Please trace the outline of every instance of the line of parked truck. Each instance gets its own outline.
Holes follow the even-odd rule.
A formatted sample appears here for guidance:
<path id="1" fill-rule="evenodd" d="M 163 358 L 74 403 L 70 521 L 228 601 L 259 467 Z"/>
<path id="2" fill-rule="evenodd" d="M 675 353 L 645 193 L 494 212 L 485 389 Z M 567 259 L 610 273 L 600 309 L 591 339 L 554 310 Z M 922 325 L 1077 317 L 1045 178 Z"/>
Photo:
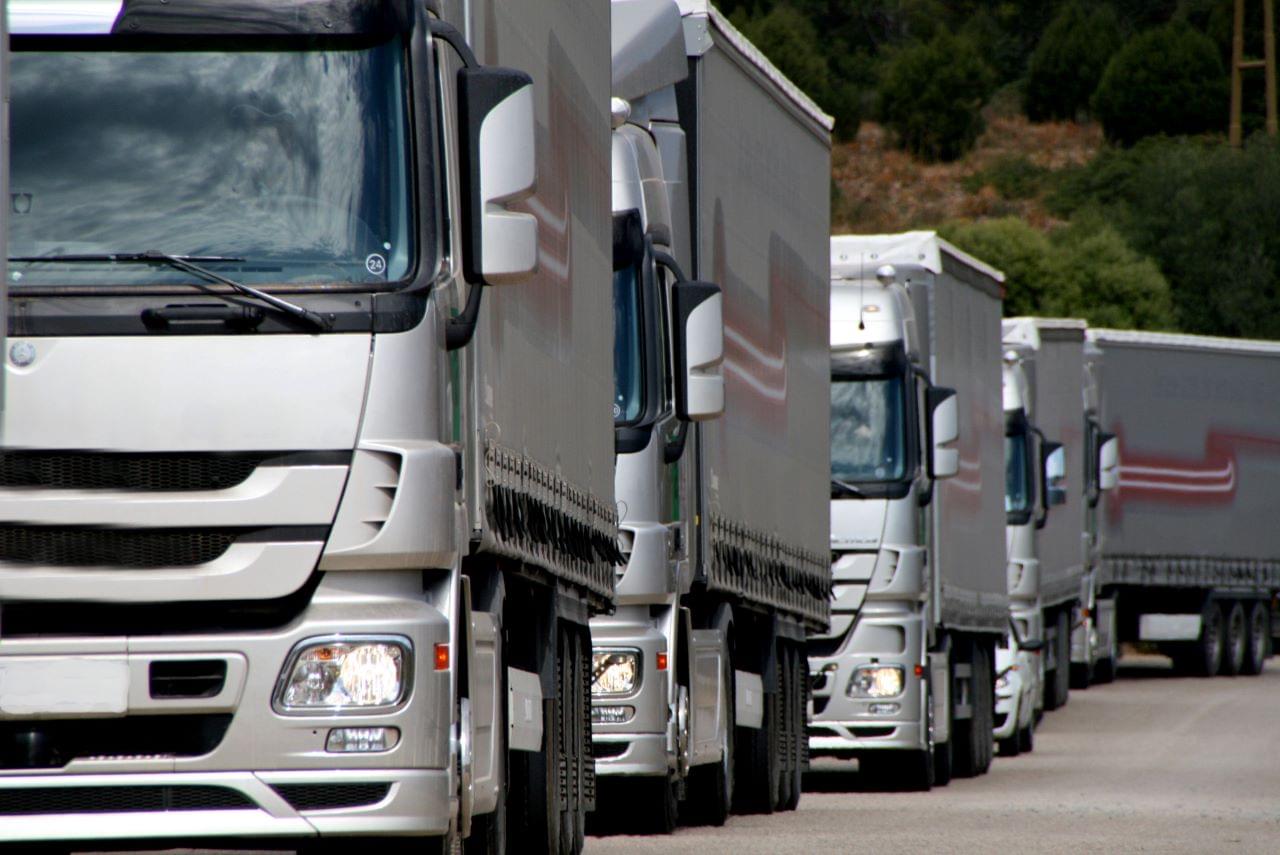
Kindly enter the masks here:
<path id="1" fill-rule="evenodd" d="M 1113 678 L 1121 641 L 1149 641 L 1198 673 L 1257 673 L 1269 653 L 1280 553 L 1266 510 L 1280 480 L 1280 421 L 1271 410 L 1280 345 L 1089 329 L 1078 320 L 1001 319 L 1003 275 L 928 232 L 828 238 L 831 120 L 705 0 L 382 0 L 7 0 L 11 138 L 0 500 L 0 848 L 189 843 L 349 851 L 369 837 L 380 852 L 581 852 L 588 823 L 669 832 L 680 819 L 720 825 L 730 813 L 795 809 L 811 755 L 851 756 L 885 785 L 926 788 L 1031 747 L 1036 720 L 1078 688 Z"/>

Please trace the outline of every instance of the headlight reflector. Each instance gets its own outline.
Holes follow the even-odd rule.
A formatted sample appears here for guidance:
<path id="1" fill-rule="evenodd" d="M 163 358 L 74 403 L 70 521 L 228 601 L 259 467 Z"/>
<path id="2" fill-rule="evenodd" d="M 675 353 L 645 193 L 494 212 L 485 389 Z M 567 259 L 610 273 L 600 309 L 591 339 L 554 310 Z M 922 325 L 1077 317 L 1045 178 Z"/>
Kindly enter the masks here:
<path id="1" fill-rule="evenodd" d="M 311 712 L 394 707 L 401 702 L 406 692 L 411 660 L 408 641 L 342 639 L 308 641 L 297 648 L 283 672 L 276 698 L 277 708 L 282 711 Z"/>
<path id="2" fill-rule="evenodd" d="M 847 691 L 848 695 L 852 697 L 886 698 L 900 695 L 903 691 L 905 683 L 905 675 L 903 667 L 874 665 L 858 668 L 850 680 Z"/>
<path id="3" fill-rule="evenodd" d="M 592 657 L 592 695 L 621 695 L 633 692 L 640 682 L 640 650 L 595 650 Z"/>

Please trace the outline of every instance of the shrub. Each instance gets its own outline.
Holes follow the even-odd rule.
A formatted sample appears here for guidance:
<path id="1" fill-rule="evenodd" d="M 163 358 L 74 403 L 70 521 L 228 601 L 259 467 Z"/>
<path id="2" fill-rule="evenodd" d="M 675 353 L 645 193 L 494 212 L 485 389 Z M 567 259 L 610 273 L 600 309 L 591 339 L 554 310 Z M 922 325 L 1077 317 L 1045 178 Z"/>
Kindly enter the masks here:
<path id="1" fill-rule="evenodd" d="M 1050 173 L 1048 169 L 1038 165 L 1022 155 L 1005 155 L 995 160 L 985 168 L 963 179 L 962 184 L 967 191 L 973 193 L 988 185 L 994 188 L 1003 198 L 1012 200 L 1032 198 L 1040 193 Z"/>
<path id="2" fill-rule="evenodd" d="M 1108 139 L 1123 145 L 1132 145 L 1142 138 L 1156 134 L 1183 135 L 1219 130 L 1225 125 L 1227 106 L 1227 82 L 1221 61 L 1212 40 L 1183 22 L 1177 21 L 1140 34 L 1118 51 L 1109 62 L 1093 99 L 1093 111 L 1102 123 Z"/>
<path id="3" fill-rule="evenodd" d="M 1153 329 L 1171 328 L 1174 321 L 1169 285 L 1154 262 L 1135 251 L 1116 230 L 1092 218 L 1046 235 L 1014 217 L 988 221 L 952 224 L 943 229 L 944 235 L 965 250 L 1002 270 L 1006 276 L 1005 316 L 1034 315 L 1084 318 L 1093 325 Z"/>
<path id="4" fill-rule="evenodd" d="M 1122 44 L 1119 19 L 1110 5 L 1087 5 L 1081 0 L 1073 0 L 1062 8 L 1047 28 L 1030 58 L 1024 97 L 1024 107 L 1028 117 L 1035 121 L 1075 119 L 1080 112 L 1087 109 L 1109 61 Z"/>
<path id="5" fill-rule="evenodd" d="M 971 42 L 941 30 L 931 41 L 908 46 L 890 58 L 884 71 L 878 98 L 878 114 L 900 147 L 928 160 L 955 160 L 971 148 L 984 127 L 980 110 L 994 89 L 994 74 Z"/>

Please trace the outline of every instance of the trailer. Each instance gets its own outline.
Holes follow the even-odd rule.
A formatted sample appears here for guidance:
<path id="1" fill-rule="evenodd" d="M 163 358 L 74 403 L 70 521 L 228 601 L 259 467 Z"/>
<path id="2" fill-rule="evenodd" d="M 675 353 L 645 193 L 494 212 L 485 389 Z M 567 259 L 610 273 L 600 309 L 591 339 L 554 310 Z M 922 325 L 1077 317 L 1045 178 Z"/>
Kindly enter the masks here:
<path id="1" fill-rule="evenodd" d="M 545 852 L 579 852 L 595 790 L 590 731 L 590 615 L 612 608 L 618 551 L 613 481 L 612 362 L 609 210 L 609 6 L 606 0 L 549 0 L 494 4 L 446 0 L 39 1 L 10 3 L 13 121 L 8 395 L 0 469 L 0 840 L 24 848 L 34 841 L 245 840 L 392 851 L 500 851 L 508 839 Z"/>
<path id="2" fill-rule="evenodd" d="M 722 824 L 730 809 L 763 812 L 796 807 L 804 758 L 807 676 L 803 645 L 806 633 L 827 626 L 829 580 L 826 500 L 829 177 L 831 121 L 708 3 L 665 0 L 614 0 L 613 15 L 615 318 L 617 333 L 617 492 L 627 565 L 619 577 L 617 611 L 592 619 L 597 674 L 593 707 L 601 824 L 669 833 L 680 812 L 689 820 Z"/>
<path id="3" fill-rule="evenodd" d="M 1101 329 L 1088 333 L 1103 355 L 1102 393 L 1104 426 L 1118 440 L 1119 486 L 1102 500 L 1099 525 L 1102 533 L 1102 593 L 1115 602 L 1119 639 L 1157 645 L 1183 671 L 1209 676 L 1259 673 L 1271 651 L 1274 599 L 1280 590 L 1280 530 L 1274 525 L 1274 510 L 1280 498 L 1280 413 L 1273 404 L 1280 392 L 1280 345 L 1271 342 Z"/>
<path id="4" fill-rule="evenodd" d="M 1009 619 L 1005 569 L 1004 461 L 1000 331 L 1003 274 L 926 231 L 894 235 L 832 237 L 831 413 L 831 543 L 834 573 L 831 632 L 809 641 L 810 669 L 815 673 L 809 740 L 811 753 L 858 757 L 861 771 L 877 782 L 924 788 L 988 770 L 993 752 L 995 646 L 1006 636 Z"/>

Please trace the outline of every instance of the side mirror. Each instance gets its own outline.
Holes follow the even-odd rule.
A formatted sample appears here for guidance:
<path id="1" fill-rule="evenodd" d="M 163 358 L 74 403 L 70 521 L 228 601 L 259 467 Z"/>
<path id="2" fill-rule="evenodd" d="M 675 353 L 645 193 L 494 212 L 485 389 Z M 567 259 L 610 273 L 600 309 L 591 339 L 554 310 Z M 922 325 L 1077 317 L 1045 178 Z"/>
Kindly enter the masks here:
<path id="1" fill-rule="evenodd" d="M 672 288 L 675 328 L 676 414 L 683 422 L 714 419 L 723 413 L 725 399 L 724 380 L 720 370 L 724 355 L 722 291 L 718 285 L 705 282 L 685 280 L 676 283 Z"/>
<path id="2" fill-rule="evenodd" d="M 1017 643 L 1020 649 L 1030 652 L 1039 652 L 1044 648 L 1045 644 L 1044 639 L 1019 639 Z"/>
<path id="3" fill-rule="evenodd" d="M 1061 486 L 1066 477 L 1066 463 L 1065 448 L 1058 442 L 1045 442 L 1042 450 L 1043 468 L 1043 475 L 1045 487 L 1045 494 L 1044 499 L 1046 508 L 1065 504 L 1067 499 L 1066 489 Z"/>
<path id="4" fill-rule="evenodd" d="M 1099 436 L 1098 464 L 1099 482 L 1099 490 L 1106 491 L 1116 488 L 1119 484 L 1119 464 L 1118 441 L 1115 435 L 1104 433 Z"/>
<path id="5" fill-rule="evenodd" d="M 504 204 L 527 196 L 534 188 L 536 170 L 533 79 L 524 72 L 503 67 L 469 66 L 458 71 L 457 87 L 460 145 L 460 166 L 463 182 L 462 205 L 463 231 L 463 271 L 468 283 L 497 284 L 533 272 L 537 266 L 537 220 L 531 214 L 507 211 Z"/>
<path id="6" fill-rule="evenodd" d="M 930 449 L 928 464 L 928 476 L 934 480 L 954 477 L 959 471 L 959 449 L 945 447 L 959 439 L 958 404 L 955 390 L 943 387 L 931 386 L 926 391 L 926 406 L 929 418 L 928 444 Z"/>

